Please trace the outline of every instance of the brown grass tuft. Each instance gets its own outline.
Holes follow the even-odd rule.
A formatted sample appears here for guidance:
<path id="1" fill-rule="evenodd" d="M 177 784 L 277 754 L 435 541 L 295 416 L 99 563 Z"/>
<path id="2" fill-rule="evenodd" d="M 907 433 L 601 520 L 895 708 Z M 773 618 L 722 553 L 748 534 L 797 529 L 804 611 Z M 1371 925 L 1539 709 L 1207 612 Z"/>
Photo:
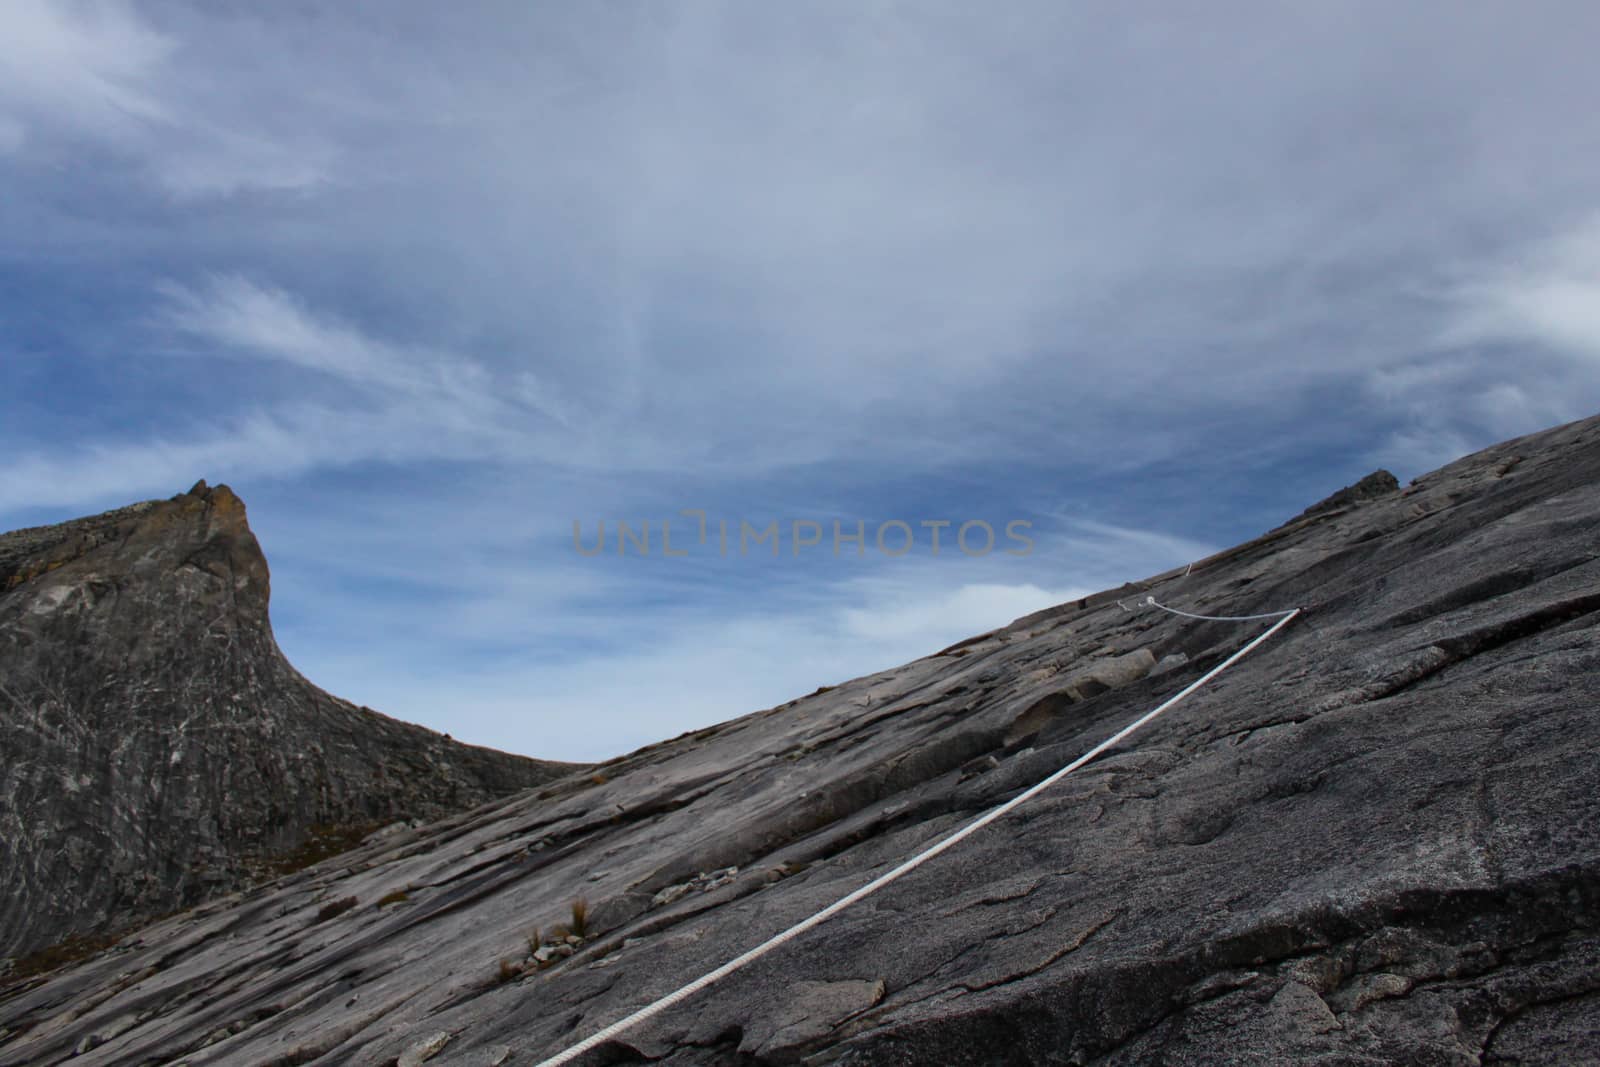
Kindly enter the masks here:
<path id="1" fill-rule="evenodd" d="M 580 938 L 587 938 L 589 931 L 588 923 L 589 911 L 589 905 L 585 898 L 580 897 L 574 900 L 571 905 L 571 933 Z"/>

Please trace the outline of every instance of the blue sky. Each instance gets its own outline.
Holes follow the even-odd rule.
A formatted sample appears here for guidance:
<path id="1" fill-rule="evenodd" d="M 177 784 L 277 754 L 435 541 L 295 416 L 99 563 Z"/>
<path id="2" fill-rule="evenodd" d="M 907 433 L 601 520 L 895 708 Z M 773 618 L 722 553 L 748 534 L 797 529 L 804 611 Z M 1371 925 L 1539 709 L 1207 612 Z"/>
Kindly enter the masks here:
<path id="1" fill-rule="evenodd" d="M 701 3 L 266 5 L 7 0 L 0 52 L 0 528 L 50 522 L 184 489 L 201 476 L 241 492 L 274 571 L 274 627 L 294 664 L 331 692 L 478 742 L 552 758 L 596 759 L 909 659 L 1051 603 L 1162 570 L 1258 533 L 1380 465 L 1407 479 L 1482 445 L 1600 409 L 1600 76 L 1591 57 L 1600 11 L 1591 3 L 1240 4 Z M 784 525 L 782 556 L 617 557 L 613 523 L 673 520 L 676 546 L 696 507 L 716 520 Z M 868 525 L 865 556 L 790 548 L 793 521 Z M 985 556 L 931 551 L 923 521 L 988 521 L 1001 542 Z M 918 546 L 893 559 L 869 546 L 873 530 L 896 518 L 918 530 Z M 573 521 L 590 537 L 605 518 L 613 552 L 591 559 L 573 551 Z M 1011 520 L 1031 522 L 1029 555 L 1001 553 Z"/>

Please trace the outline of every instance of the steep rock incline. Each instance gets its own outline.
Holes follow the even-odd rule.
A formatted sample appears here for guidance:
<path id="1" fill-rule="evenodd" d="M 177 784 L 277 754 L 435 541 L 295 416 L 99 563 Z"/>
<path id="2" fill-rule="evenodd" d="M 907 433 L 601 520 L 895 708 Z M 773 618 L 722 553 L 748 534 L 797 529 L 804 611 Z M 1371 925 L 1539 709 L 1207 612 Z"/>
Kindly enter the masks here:
<path id="1" fill-rule="evenodd" d="M 268 619 L 269 574 L 240 499 L 226 487 L 201 484 L 186 494 L 63 524 L 0 534 L 0 956 L 20 955 L 67 938 L 118 930 L 253 882 L 296 862 L 347 847 L 379 823 L 445 815 L 553 778 L 573 768 L 468 746 L 329 697 L 290 667 L 275 644 Z"/>
<path id="2" fill-rule="evenodd" d="M 532 1065 L 807 916 L 1064 764 L 1205 671 L 1266 626 L 1176 619 L 1141 602 L 1230 616 L 1300 606 L 1305 613 L 1262 648 L 1134 739 L 881 892 L 591 1055 L 583 1062 L 766 1065 L 1579 1063 L 1600 1060 L 1600 791 L 1596 790 L 1600 708 L 1600 418 L 1490 448 L 1400 489 L 1360 493 L 1190 567 L 1042 612 L 924 659 L 651 747 L 526 795 L 387 838 L 229 901 L 162 920 L 94 959 L 0 994 L 0 1063 L 251 1065 Z M 591 904 L 580 925 L 568 913 L 576 898 Z"/>

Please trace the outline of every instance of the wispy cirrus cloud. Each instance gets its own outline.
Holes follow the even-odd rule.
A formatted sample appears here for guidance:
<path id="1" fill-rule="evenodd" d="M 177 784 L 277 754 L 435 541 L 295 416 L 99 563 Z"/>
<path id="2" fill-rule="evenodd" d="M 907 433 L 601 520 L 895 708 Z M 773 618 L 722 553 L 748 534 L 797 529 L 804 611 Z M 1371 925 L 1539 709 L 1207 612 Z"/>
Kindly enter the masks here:
<path id="1" fill-rule="evenodd" d="M 319 319 L 301 302 L 279 288 L 261 285 L 237 274 L 212 276 L 202 286 L 192 288 L 169 280 L 156 287 L 166 301 L 160 320 L 190 338 L 213 345 L 221 353 L 279 361 L 365 385 L 411 392 L 424 386 L 416 370 L 418 360 L 345 324 Z"/>
<path id="2" fill-rule="evenodd" d="M 43 127 L 53 133 L 62 125 L 79 133 L 119 140 L 137 136 L 152 123 L 170 122 L 170 112 L 151 90 L 151 83 L 176 48 L 176 42 L 154 30 L 123 3 L 52 3 L 47 0 L 14 0 L 5 11 L 5 33 L 0 39 L 0 115 L 8 121 L 13 151 L 27 140 L 30 127 Z"/>

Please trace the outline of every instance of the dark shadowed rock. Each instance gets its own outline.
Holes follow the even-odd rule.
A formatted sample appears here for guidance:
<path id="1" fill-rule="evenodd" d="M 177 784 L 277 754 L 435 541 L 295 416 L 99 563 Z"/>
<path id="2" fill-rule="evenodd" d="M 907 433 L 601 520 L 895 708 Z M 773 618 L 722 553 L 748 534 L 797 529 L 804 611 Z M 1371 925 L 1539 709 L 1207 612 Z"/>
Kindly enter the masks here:
<path id="1" fill-rule="evenodd" d="M 274 642 L 268 618 L 269 574 L 241 502 L 227 487 L 200 483 L 188 493 L 54 526 L 0 534 L 0 955 L 19 955 L 76 935 L 103 934 L 247 885 L 285 866 L 347 848 L 377 826 L 400 819 L 434 818 L 543 781 L 572 769 L 448 741 L 436 733 L 361 709 L 321 692 L 289 666 Z"/>
<path id="2" fill-rule="evenodd" d="M 1188 567 L 1037 614 L 924 659 L 649 747 L 530 794 L 389 837 L 235 900 L 164 919 L 102 954 L 0 997 L 0 1064 L 121 1064 L 387 1064 L 448 1034 L 429 1065 L 534 1064 L 805 918 L 1069 761 L 1221 661 L 1266 626 L 1176 619 L 1142 602 L 1229 616 L 1302 606 L 1302 617 L 1145 732 L 872 897 L 593 1053 L 583 1064 L 764 1065 L 1595 1063 L 1600 1060 L 1600 642 L 1600 418 L 1479 452 L 1398 491 L 1319 513 Z M 583 940 L 555 930 L 580 896 L 591 904 Z M 321 910 L 352 897 L 358 904 L 322 921 Z"/>

